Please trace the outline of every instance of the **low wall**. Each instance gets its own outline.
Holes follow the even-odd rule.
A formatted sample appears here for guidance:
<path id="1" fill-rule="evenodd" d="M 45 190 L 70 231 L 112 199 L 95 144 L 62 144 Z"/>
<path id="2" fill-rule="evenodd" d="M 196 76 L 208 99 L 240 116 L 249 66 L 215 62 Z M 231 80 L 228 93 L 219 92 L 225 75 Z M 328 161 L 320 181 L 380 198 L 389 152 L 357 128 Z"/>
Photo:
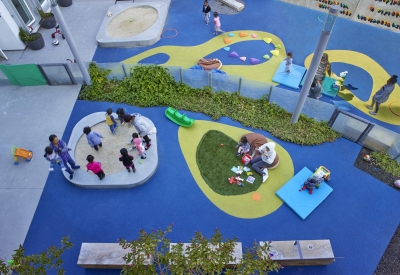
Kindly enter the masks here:
<path id="1" fill-rule="evenodd" d="M 326 8 L 334 2 L 342 6 L 341 11 L 343 12 L 338 16 L 351 20 L 376 27 L 382 28 L 397 32 L 400 32 L 400 3 L 398 0 L 394 5 L 392 1 L 383 1 L 381 2 L 373 0 L 344 0 L 340 1 L 322 0 L 281 0 L 281 1 L 325 12 L 329 10 Z M 369 9 L 373 6 L 373 10 Z"/>

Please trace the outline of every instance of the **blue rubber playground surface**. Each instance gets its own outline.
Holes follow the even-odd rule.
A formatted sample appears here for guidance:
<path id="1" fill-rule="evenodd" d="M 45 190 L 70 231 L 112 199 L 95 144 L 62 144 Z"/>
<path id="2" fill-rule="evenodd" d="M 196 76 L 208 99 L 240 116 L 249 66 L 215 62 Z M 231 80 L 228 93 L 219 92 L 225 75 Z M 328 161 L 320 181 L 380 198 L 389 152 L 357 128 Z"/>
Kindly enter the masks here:
<path id="1" fill-rule="evenodd" d="M 120 270 L 85 270 L 77 265 L 81 242 L 95 242 L 99 243 L 116 242 L 120 237 L 130 240 L 136 237 L 140 227 L 148 231 L 174 223 L 173 232 L 168 235 L 173 242 L 188 241 L 197 230 L 210 237 L 217 227 L 225 237 L 238 237 L 245 247 L 255 241 L 286 240 L 330 239 L 336 261 L 328 266 L 302 267 L 291 267 L 280 270 L 279 274 L 329 275 L 348 274 L 369 274 L 373 273 L 400 221 L 400 217 L 396 209 L 400 209 L 400 193 L 352 165 L 362 147 L 344 138 L 317 146 L 301 146 L 281 141 L 273 137 L 291 156 L 295 175 L 305 166 L 312 170 L 322 165 L 331 170 L 331 179 L 328 183 L 334 190 L 304 221 L 283 203 L 275 212 L 258 219 L 240 219 L 227 214 L 214 205 L 202 192 L 190 172 L 179 145 L 178 136 L 179 126 L 168 120 L 164 114 L 166 107 L 139 108 L 120 104 L 77 100 L 62 139 L 67 142 L 76 123 L 86 115 L 111 108 L 126 107 L 130 113 L 138 112 L 152 120 L 157 128 L 159 164 L 154 176 L 145 184 L 137 188 L 97 190 L 83 189 L 70 184 L 58 170 L 50 174 L 24 244 L 27 253 L 37 253 L 54 244 L 58 244 L 62 236 L 69 235 L 75 246 L 63 256 L 66 274 L 119 274 Z M 246 9 L 236 16 L 221 15 L 224 30 L 248 29 L 263 30 L 277 35 L 284 41 L 287 51 L 294 51 L 294 64 L 303 65 L 304 60 L 313 50 L 322 26 L 317 18 L 321 13 L 275 0 L 263 1 L 246 1 Z M 327 49 L 347 49 L 361 52 L 376 59 L 392 75 L 398 68 L 398 62 L 393 62 L 393 55 L 397 50 L 400 40 L 399 34 L 374 28 L 339 18 Z M 175 39 L 162 39 L 152 47 L 164 45 L 188 46 L 201 44 L 212 38 L 212 26 L 204 24 L 200 11 L 201 1 L 172 0 L 165 28 L 176 28 L 179 33 Z M 110 49 L 98 48 L 93 59 L 98 62 L 118 62 L 151 48 L 151 47 L 129 49 Z M 366 74 L 361 68 L 351 73 L 353 86 L 358 88 L 359 93 L 371 92 L 372 79 L 359 78 Z M 255 131 L 271 139 L 270 133 L 244 127 L 228 118 L 221 118 L 217 122 Z M 202 113 L 185 112 L 188 117 L 198 120 L 212 120 Z M 398 132 L 399 127 L 375 121 L 382 126 Z M 375 47 L 379 41 L 387 41 L 384 51 Z M 158 54 L 153 62 L 165 63 L 165 56 Z M 347 103 L 336 97 L 337 105 Z M 361 112 L 353 108 L 355 114 L 365 117 Z M 345 66 L 336 63 L 331 66 Z"/>

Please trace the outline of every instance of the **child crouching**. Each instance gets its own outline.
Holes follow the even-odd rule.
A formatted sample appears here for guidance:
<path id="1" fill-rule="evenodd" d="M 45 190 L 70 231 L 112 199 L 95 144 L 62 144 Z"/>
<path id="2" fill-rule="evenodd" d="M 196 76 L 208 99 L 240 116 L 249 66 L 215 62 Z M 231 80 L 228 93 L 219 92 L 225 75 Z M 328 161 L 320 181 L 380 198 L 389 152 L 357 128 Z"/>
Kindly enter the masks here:
<path id="1" fill-rule="evenodd" d="M 92 155 L 88 155 L 86 159 L 88 162 L 87 166 L 86 164 L 87 170 L 88 172 L 89 170 L 96 174 L 99 178 L 101 181 L 105 176 L 105 174 L 101 167 L 101 163 L 100 162 L 96 162 L 95 163 L 94 158 Z"/>

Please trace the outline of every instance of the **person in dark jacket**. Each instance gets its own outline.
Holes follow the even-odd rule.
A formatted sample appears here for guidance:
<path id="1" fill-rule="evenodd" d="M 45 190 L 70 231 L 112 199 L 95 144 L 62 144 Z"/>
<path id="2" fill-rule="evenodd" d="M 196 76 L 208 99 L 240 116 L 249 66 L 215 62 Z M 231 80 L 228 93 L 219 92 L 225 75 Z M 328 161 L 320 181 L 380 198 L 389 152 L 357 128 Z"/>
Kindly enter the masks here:
<path id="1" fill-rule="evenodd" d="M 128 152 L 126 148 L 122 148 L 120 151 L 121 155 L 119 158 L 119 159 L 123 164 L 129 173 L 131 171 L 130 168 L 132 168 L 132 171 L 135 172 L 136 172 L 136 169 L 133 162 L 134 158 L 132 155 L 128 154 Z"/>
<path id="2" fill-rule="evenodd" d="M 376 105 L 375 110 L 376 111 L 370 111 L 369 113 L 374 116 L 378 113 L 379 109 L 381 103 L 383 103 L 387 101 L 391 93 L 394 89 L 394 86 L 397 82 L 398 75 L 392 75 L 390 79 L 388 80 L 386 85 L 383 86 L 380 90 L 376 92 L 372 99 L 372 104 L 367 106 L 368 109 L 373 110 L 374 105 Z"/>
<path id="3" fill-rule="evenodd" d="M 210 16 L 211 8 L 208 4 L 208 1 L 204 1 L 203 9 L 202 11 L 204 14 L 204 18 L 206 25 L 208 25 Z"/>
<path id="4" fill-rule="evenodd" d="M 69 149 L 64 141 L 57 139 L 59 138 L 55 135 L 53 134 L 49 136 L 50 145 L 49 145 L 54 151 L 54 152 L 60 156 L 64 163 L 66 171 L 70 174 L 70 181 L 71 179 L 72 181 L 74 172 L 70 169 L 79 169 L 80 168 L 71 157 L 68 151 L 72 149 Z M 71 165 L 71 168 L 68 165 L 68 164 Z"/>

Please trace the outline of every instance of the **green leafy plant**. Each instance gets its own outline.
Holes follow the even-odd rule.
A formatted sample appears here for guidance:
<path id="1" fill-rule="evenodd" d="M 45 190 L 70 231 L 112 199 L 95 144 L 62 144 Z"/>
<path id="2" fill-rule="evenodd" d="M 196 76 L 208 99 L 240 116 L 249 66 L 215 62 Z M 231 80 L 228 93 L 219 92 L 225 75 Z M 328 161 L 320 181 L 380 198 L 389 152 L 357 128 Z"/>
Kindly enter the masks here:
<path id="1" fill-rule="evenodd" d="M 49 12 L 45 12 L 41 9 L 37 9 L 38 12 L 41 18 L 44 19 L 52 18 L 54 16 L 53 13 Z"/>
<path id="2" fill-rule="evenodd" d="M 48 270 L 55 270 L 57 273 L 59 275 L 65 274 L 65 270 L 62 267 L 63 261 L 61 257 L 65 250 L 73 247 L 73 243 L 69 241 L 69 237 L 63 237 L 61 241 L 61 247 L 51 246 L 45 251 L 41 252 L 40 254 L 24 255 L 25 250 L 21 245 L 12 256 L 12 260 L 9 260 L 7 263 L 0 259 L 0 274 L 13 274 L 14 270 L 17 274 L 24 275 L 42 275 L 48 274 Z"/>
<path id="3" fill-rule="evenodd" d="M 28 33 L 21 28 L 19 30 L 19 36 L 21 41 L 25 43 L 30 42 L 36 41 L 38 39 L 43 36 L 39 33 Z"/>
<path id="4" fill-rule="evenodd" d="M 287 112 L 281 107 L 262 98 L 257 100 L 241 96 L 239 93 L 213 92 L 211 88 L 206 86 L 200 89 L 193 88 L 183 83 L 176 82 L 169 72 L 167 68 L 153 65 L 148 66 L 140 65 L 131 69 L 130 76 L 121 80 L 108 78 L 111 71 L 97 67 L 93 62 L 89 67 L 89 73 L 92 79 L 92 85 L 84 86 L 79 96 L 81 100 L 105 101 L 135 105 L 140 107 L 161 106 L 168 106 L 178 109 L 204 113 L 216 120 L 223 116 L 228 117 L 246 126 L 267 131 L 282 140 L 303 145 L 314 145 L 333 141 L 342 136 L 328 126 L 326 122 L 319 122 L 302 114 L 296 124 L 290 123 L 291 114 Z"/>
<path id="5" fill-rule="evenodd" d="M 377 152 L 373 151 L 375 152 L 371 152 L 371 157 L 375 159 L 378 166 L 388 173 L 389 173 L 396 177 L 400 177 L 400 165 L 397 161 L 397 160 L 391 158 L 391 156 L 385 152 Z"/>
<path id="6" fill-rule="evenodd" d="M 268 274 L 269 271 L 278 271 L 281 266 L 270 259 L 270 247 L 268 243 L 261 246 L 255 242 L 251 248 L 246 248 L 244 254 L 241 259 L 235 259 L 233 253 L 237 239 L 224 239 L 221 233 L 216 229 L 214 234 L 209 238 L 205 237 L 201 232 L 196 232 L 190 243 L 185 244 L 181 242 L 175 244 L 171 246 L 171 241 L 165 236 L 172 231 L 172 224 L 164 230 L 163 229 L 153 230 L 149 233 L 142 229 L 139 232 L 139 237 L 135 240 L 128 242 L 121 238 L 119 242 L 124 249 L 127 249 L 127 253 L 124 257 L 126 264 L 123 268 L 121 274 L 128 275 L 140 274 L 145 275 L 162 274 L 177 274 L 181 275 L 188 274 L 237 274 L 244 274 L 248 275 L 253 274 Z M 237 265 L 230 268 L 226 267 L 236 260 L 238 261 Z M 147 261 L 146 265 L 142 264 Z"/>

